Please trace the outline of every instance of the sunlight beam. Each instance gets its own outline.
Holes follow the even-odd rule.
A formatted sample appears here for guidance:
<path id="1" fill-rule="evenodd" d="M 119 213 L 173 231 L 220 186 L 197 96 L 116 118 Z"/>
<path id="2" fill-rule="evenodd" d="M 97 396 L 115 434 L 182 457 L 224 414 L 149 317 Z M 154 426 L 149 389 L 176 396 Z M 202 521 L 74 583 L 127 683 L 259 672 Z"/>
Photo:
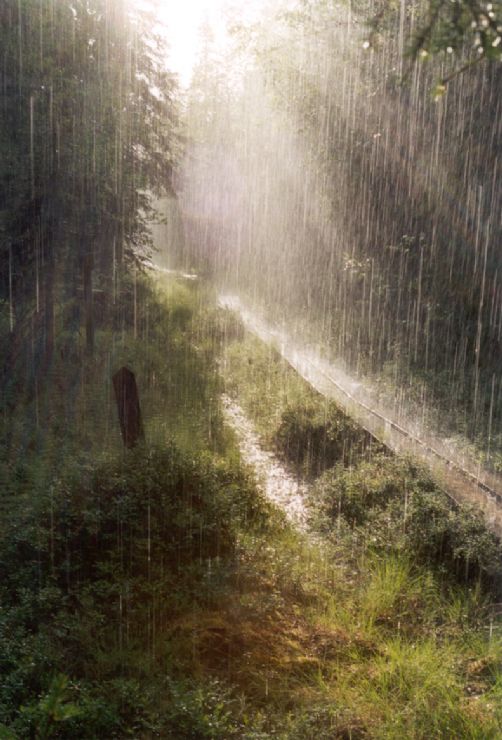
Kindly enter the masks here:
<path id="1" fill-rule="evenodd" d="M 170 69 L 177 74 L 183 87 L 189 85 L 200 45 L 200 34 L 202 25 L 207 23 L 213 31 L 215 44 L 223 49 L 228 42 L 227 21 L 230 13 L 233 17 L 237 14 L 249 21 L 263 5 L 265 0 L 135 0 L 139 7 L 154 7 L 169 46 L 167 63 Z"/>

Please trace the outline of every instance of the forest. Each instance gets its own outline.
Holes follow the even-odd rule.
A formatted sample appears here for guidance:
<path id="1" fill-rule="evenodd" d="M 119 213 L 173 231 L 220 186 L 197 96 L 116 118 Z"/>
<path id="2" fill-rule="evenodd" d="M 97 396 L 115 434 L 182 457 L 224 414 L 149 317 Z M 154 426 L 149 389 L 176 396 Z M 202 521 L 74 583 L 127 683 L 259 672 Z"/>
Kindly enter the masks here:
<path id="1" fill-rule="evenodd" d="M 0 13 L 0 740 L 83 738 L 407 740 L 502 739 L 502 0 L 253 0 L 1 0 Z"/>

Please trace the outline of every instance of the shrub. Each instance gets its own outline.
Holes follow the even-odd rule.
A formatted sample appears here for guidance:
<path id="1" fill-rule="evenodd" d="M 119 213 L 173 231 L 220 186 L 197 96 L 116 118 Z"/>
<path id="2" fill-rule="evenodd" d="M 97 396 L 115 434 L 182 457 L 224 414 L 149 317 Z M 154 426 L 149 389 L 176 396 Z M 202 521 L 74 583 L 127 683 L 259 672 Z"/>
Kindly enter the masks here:
<path id="1" fill-rule="evenodd" d="M 428 480 L 416 477 L 415 469 L 394 458 L 377 453 L 371 460 L 362 460 L 353 467 L 345 468 L 340 465 L 328 471 L 316 482 L 311 493 L 310 500 L 313 513 L 319 525 L 319 514 L 323 520 L 325 528 L 330 527 L 330 523 L 339 516 L 343 516 L 351 526 L 360 526 L 366 523 L 373 510 L 386 508 L 391 501 L 401 500 L 404 504 L 406 491 L 412 480 L 417 488 L 432 489 L 432 483 Z"/>
<path id="2" fill-rule="evenodd" d="M 56 723 L 60 734 L 59 703 L 49 717 L 39 697 L 52 696 L 51 676 L 65 671 L 74 683 L 90 677 L 100 682 L 97 690 L 78 695 L 79 716 L 64 713 L 64 726 L 95 728 L 97 736 L 125 736 L 124 727 L 142 714 L 122 701 L 104 714 L 95 708 L 105 693 L 105 684 L 120 675 L 148 675 L 151 642 L 150 621 L 154 610 L 159 633 L 178 612 L 198 604 L 210 608 L 211 600 L 223 598 L 213 583 L 229 577 L 240 528 L 264 525 L 267 509 L 249 481 L 235 463 L 213 460 L 203 454 L 191 458 L 172 445 L 164 449 L 137 448 L 91 471 L 76 468 L 74 478 L 56 482 L 53 490 L 28 509 L 0 538 L 0 663 L 4 675 L 0 687 L 0 721 L 15 729 Z M 210 591 L 206 579 L 209 561 L 213 575 Z"/>
<path id="3" fill-rule="evenodd" d="M 217 740 L 224 738 L 242 737 L 242 725 L 236 717 L 239 713 L 239 703 L 227 686 L 218 679 L 209 679 L 202 685 L 198 685 L 191 682 L 179 682 L 169 681 L 169 695 L 163 725 L 164 737 L 177 738 L 213 738 Z"/>
<path id="4" fill-rule="evenodd" d="M 259 512 L 258 500 L 251 494 L 251 487 L 239 471 L 224 464 L 214 464 L 202 454 L 196 460 L 183 454 L 172 444 L 163 449 L 137 448 L 126 455 L 123 460 L 102 465 L 85 480 L 60 481 L 38 506 L 27 511 L 14 532 L 10 530 L 0 542 L 0 581 L 16 590 L 19 585 L 19 562 L 38 583 L 49 580 L 65 590 L 102 574 L 102 564 L 114 565 L 123 577 L 145 576 L 152 568 L 176 569 L 186 563 L 229 555 L 234 545 L 235 537 L 232 519 L 242 516 L 250 520 Z"/>
<path id="5" fill-rule="evenodd" d="M 458 581 L 470 582 L 481 578 L 490 589 L 496 589 L 502 577 L 502 548 L 495 535 L 489 531 L 481 513 L 471 508 L 456 505 L 440 490 L 423 470 L 407 459 L 377 455 L 370 460 L 362 460 L 354 468 L 344 468 L 340 465 L 326 472 L 315 484 L 310 495 L 311 521 L 316 528 L 326 533 L 332 531 L 337 520 L 344 522 L 352 529 L 351 538 L 363 548 L 388 551 L 405 550 L 415 562 L 431 566 Z"/>
<path id="6" fill-rule="evenodd" d="M 406 524 L 406 545 L 422 562 L 431 563 L 454 575 L 457 580 L 468 582 L 481 577 L 492 589 L 500 590 L 500 581 L 502 574 L 502 548 L 496 536 L 488 529 L 482 513 L 472 507 L 453 505 L 443 492 L 437 491 L 427 495 L 420 491 L 413 493 L 410 502 Z"/>
<path id="7" fill-rule="evenodd" d="M 376 444 L 372 437 L 346 415 L 333 403 L 325 405 L 321 403 L 298 403 L 284 411 L 274 438 L 275 445 L 284 457 L 308 475 L 316 476 L 336 464 L 348 465 L 362 456 L 371 446 Z"/>

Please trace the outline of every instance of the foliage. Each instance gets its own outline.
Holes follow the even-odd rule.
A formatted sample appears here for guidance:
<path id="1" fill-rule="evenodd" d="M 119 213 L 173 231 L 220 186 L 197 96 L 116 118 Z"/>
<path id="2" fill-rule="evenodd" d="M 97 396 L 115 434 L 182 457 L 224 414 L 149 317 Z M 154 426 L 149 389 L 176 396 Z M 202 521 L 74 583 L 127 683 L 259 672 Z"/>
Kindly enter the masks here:
<path id="1" fill-rule="evenodd" d="M 351 420 L 333 403 L 327 403 L 323 409 L 319 403 L 313 405 L 301 404 L 286 408 L 282 414 L 280 423 L 275 433 L 274 441 L 281 454 L 289 461 L 309 475 L 317 476 L 324 470 L 340 462 L 343 465 L 349 465 L 352 459 L 359 459 L 373 443 L 378 446 L 371 437 Z"/>
<path id="2" fill-rule="evenodd" d="M 170 188 L 171 175 L 179 145 L 174 97 L 174 78 L 164 69 L 161 41 L 154 36 L 152 19 L 130 9 L 125 1 L 81 0 L 39 4 L 36 0 L 5 1 L 0 12 L 0 36 L 4 53 L 0 148 L 3 156 L 0 171 L 0 308 L 5 312 L 12 345 L 5 359 L 9 365 L 36 335 L 35 362 L 22 358 L 33 371 L 48 364 L 54 348 L 55 334 L 78 329 L 84 323 L 89 351 L 93 350 L 94 319 L 104 313 L 122 289 L 122 281 L 133 265 L 143 261 L 151 246 L 148 223 L 153 214 L 152 197 Z M 57 310 L 57 306 L 73 301 L 77 312 L 72 327 Z"/>
<path id="3" fill-rule="evenodd" d="M 316 476 L 339 461 L 348 464 L 371 448 L 377 449 L 379 445 L 334 404 L 325 400 L 304 381 L 280 356 L 276 349 L 248 336 L 235 336 L 226 349 L 223 370 L 227 392 L 237 396 L 245 409 L 252 417 L 266 442 L 275 448 L 284 459 L 308 476 Z"/>
<path id="4" fill-rule="evenodd" d="M 325 473 L 317 482 L 312 494 L 312 500 L 319 504 L 319 509 L 324 511 L 330 521 L 341 515 L 354 527 L 366 523 L 374 509 L 385 509 L 393 501 L 402 499 L 403 505 L 405 500 L 410 498 L 410 490 L 430 492 L 435 488 L 430 478 L 417 476 L 417 466 L 389 456 L 375 455 L 368 461 L 356 461 L 355 465 L 349 468 L 337 467 Z"/>
<path id="5" fill-rule="evenodd" d="M 500 543 L 488 528 L 481 513 L 469 507 L 454 505 L 425 472 L 410 461 L 375 454 L 370 460 L 363 460 L 350 468 L 337 467 L 321 476 L 313 488 L 310 497 L 313 523 L 324 532 L 330 532 L 341 518 L 353 529 L 353 535 L 363 548 L 369 547 L 382 553 L 407 552 L 416 562 L 435 567 L 444 574 L 462 582 L 475 581 L 480 578 L 498 594 L 502 574 Z"/>
<path id="6" fill-rule="evenodd" d="M 204 686 L 191 685 L 186 682 L 169 682 L 171 703 L 164 730 L 171 737 L 189 737 L 218 739 L 223 738 L 242 737 L 242 725 L 240 721 L 238 703 L 231 689 L 220 680 L 215 678 L 207 681 Z"/>
<path id="7" fill-rule="evenodd" d="M 202 463 L 196 464 L 182 455 L 172 446 L 159 450 L 137 448 L 123 463 L 106 465 L 96 470 L 90 481 L 69 485 L 64 480 L 22 520 L 17 522 L 18 535 L 2 542 L 1 578 L 5 586 L 13 595 L 21 573 L 17 570 L 15 584 L 11 580 L 15 562 L 20 560 L 33 577 L 37 568 L 39 587 L 43 588 L 50 583 L 71 593 L 73 582 L 80 587 L 87 581 L 102 578 L 105 565 L 117 578 L 130 579 L 147 576 L 152 560 L 168 570 L 180 568 L 192 560 L 214 558 L 227 554 L 232 546 L 232 536 L 222 516 L 232 505 L 230 488 L 225 496 L 217 496 L 223 471 L 213 470 Z"/>
<path id="8" fill-rule="evenodd" d="M 136 664 L 135 652 L 148 649 L 148 615 L 155 609 L 157 626 L 169 624 L 183 608 L 184 598 L 194 607 L 199 602 L 207 608 L 213 597 L 204 586 L 208 563 L 212 563 L 216 580 L 221 561 L 229 564 L 235 556 L 237 530 L 239 526 L 256 527 L 263 519 L 260 504 L 246 480 L 235 467 L 187 457 L 172 447 L 160 450 L 138 448 L 123 460 L 109 463 L 95 470 L 87 481 L 64 482 L 47 498 L 13 522 L 0 544 L 2 619 L 3 634 L 1 660 L 5 674 L 0 699 L 3 722 L 13 719 L 15 707 L 22 706 L 13 727 L 38 726 L 41 738 L 55 722 L 83 722 L 82 715 L 93 714 L 75 688 L 70 704 L 63 698 L 66 682 L 60 678 L 47 688 L 47 673 L 64 668 L 78 681 L 98 675 L 110 681 L 120 665 Z M 47 698 L 38 704 L 28 703 L 33 691 L 47 691 Z M 121 706 L 112 724 L 125 722 L 126 706 Z M 197 692 L 190 713 L 196 712 Z"/>
<path id="9" fill-rule="evenodd" d="M 57 727 L 59 723 L 65 723 L 79 715 L 80 711 L 75 704 L 68 702 L 65 698 L 65 693 L 68 686 L 68 678 L 63 675 L 56 675 L 52 681 L 46 695 L 41 698 L 38 705 L 34 706 L 22 707 L 20 713 L 22 718 L 21 722 L 27 727 L 32 727 L 35 731 L 36 737 L 44 740 L 49 737 L 58 735 Z"/>
<path id="10" fill-rule="evenodd" d="M 204 211 L 204 191 L 218 192 L 211 201 L 229 203 L 223 228 L 213 212 L 197 227 L 196 246 L 223 276 L 231 275 L 240 292 L 297 335 L 313 341 L 356 376 L 386 388 L 388 405 L 419 415 L 417 421 L 439 423 L 441 433 L 465 435 L 494 456 L 502 414 L 499 369 L 501 359 L 499 265 L 501 190 L 487 163 L 498 169 L 501 134 L 502 65 L 478 62 L 500 55 L 500 3 L 430 2 L 335 3 L 327 0 L 301 0 L 274 5 L 260 23 L 235 29 L 248 54 L 242 86 L 219 89 L 212 110 L 224 105 L 225 114 L 204 138 L 203 154 L 186 167 L 187 190 L 194 195 L 189 208 Z M 366 24 L 377 15 L 378 32 L 368 41 Z M 407 51 L 414 42 L 420 63 L 411 64 Z M 214 180 L 214 170 L 225 171 L 225 177 Z"/>
<path id="11" fill-rule="evenodd" d="M 497 594 L 502 573 L 500 563 L 500 544 L 488 528 L 481 513 L 467 506 L 455 506 L 422 468 L 412 461 L 390 455 L 385 450 L 332 403 L 328 403 L 292 370 L 276 351 L 246 337 L 242 342 L 237 340 L 227 349 L 223 368 L 228 391 L 235 394 L 256 423 L 268 445 L 272 446 L 304 475 L 318 477 L 309 493 L 311 524 L 321 533 L 338 537 L 341 526 L 349 528 L 349 541 L 365 551 L 367 547 L 383 552 L 408 552 L 422 564 L 433 566 L 448 577 L 464 582 L 475 581 L 481 577 Z"/>
<path id="12" fill-rule="evenodd" d="M 222 369 L 226 391 L 230 394 L 238 397 L 245 410 L 250 414 L 267 443 L 273 444 L 274 434 L 280 422 L 282 415 L 289 406 L 301 402 L 308 403 L 312 398 L 313 394 L 306 384 L 297 374 L 293 373 L 274 347 L 268 345 L 247 334 L 230 337 L 223 356 Z"/>
<path id="13" fill-rule="evenodd" d="M 502 10 L 501 2 L 485 3 L 474 0 L 460 0 L 454 3 L 437 0 L 429 0 L 425 3 L 416 3 L 411 6 L 418 17 L 418 22 L 412 32 L 408 50 L 409 55 L 415 62 L 420 56 L 423 60 L 429 53 L 434 54 L 441 52 L 449 54 L 457 53 L 464 65 L 462 69 L 455 72 L 450 78 L 477 62 L 484 59 L 495 61 L 502 60 L 500 45 L 502 39 L 500 21 Z M 385 26 L 395 29 L 397 10 L 391 3 L 382 2 L 370 22 L 371 28 L 370 43 L 376 39 Z"/>
<path id="14" fill-rule="evenodd" d="M 488 614 L 480 590 L 446 589 L 434 571 L 422 566 L 411 550 L 359 547 L 357 526 L 348 540 L 341 525 L 338 537 L 316 541 L 290 529 L 282 515 L 263 501 L 248 473 L 240 465 L 229 435 L 222 435 L 216 455 L 209 424 L 194 427 L 189 419 L 186 428 L 198 430 L 197 449 L 162 441 L 123 452 L 110 446 L 98 461 L 93 446 L 55 473 L 46 470 L 48 486 L 37 484 L 36 456 L 28 457 L 5 507 L 0 536 L 0 667 L 0 737 L 98 737 L 235 738 L 422 737 L 496 737 L 499 732 L 500 644 L 483 633 Z M 215 357 L 228 336 L 242 338 L 242 330 L 216 312 L 199 322 L 200 291 L 171 282 L 145 304 L 156 318 L 152 340 L 168 348 L 170 381 L 183 397 L 186 409 L 203 407 L 219 387 L 214 384 Z M 294 397 L 295 407 L 319 402 L 287 369 L 277 372 L 278 357 L 264 350 L 263 359 L 271 371 L 271 405 L 284 410 Z M 386 479 L 392 492 L 405 477 L 418 494 L 429 494 L 429 484 L 412 466 L 382 455 L 374 457 L 373 475 L 381 480 L 371 488 L 372 511 Z M 132 319 L 122 351 L 136 369 L 142 350 L 162 389 L 150 408 L 166 393 L 162 372 L 166 354 L 154 352 L 140 321 L 136 346 Z M 232 368 L 245 397 L 251 392 L 246 349 L 233 350 L 244 362 Z M 340 464 L 336 469 L 357 500 L 355 478 L 350 488 L 349 470 Z M 263 423 L 273 415 L 263 402 L 256 410 Z M 266 376 L 260 360 L 253 369 L 259 384 Z M 373 471 L 364 451 L 360 464 L 370 477 Z M 107 342 L 97 341 L 97 367 Z M 174 434 L 178 415 L 170 416 Z M 355 507 L 362 520 L 364 506 Z"/>

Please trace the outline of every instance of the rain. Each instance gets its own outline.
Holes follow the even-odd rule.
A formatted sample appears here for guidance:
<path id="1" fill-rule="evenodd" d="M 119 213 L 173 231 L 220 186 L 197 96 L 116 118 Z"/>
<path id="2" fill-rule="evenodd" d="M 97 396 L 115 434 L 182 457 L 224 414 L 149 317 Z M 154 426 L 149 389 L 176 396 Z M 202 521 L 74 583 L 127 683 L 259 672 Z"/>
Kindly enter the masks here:
<path id="1" fill-rule="evenodd" d="M 327 738 L 501 738 L 502 734 L 502 156 L 502 2 L 423 0 L 249 0 L 1 0 L 0 22 L 0 738 L 216 738 Z"/>

